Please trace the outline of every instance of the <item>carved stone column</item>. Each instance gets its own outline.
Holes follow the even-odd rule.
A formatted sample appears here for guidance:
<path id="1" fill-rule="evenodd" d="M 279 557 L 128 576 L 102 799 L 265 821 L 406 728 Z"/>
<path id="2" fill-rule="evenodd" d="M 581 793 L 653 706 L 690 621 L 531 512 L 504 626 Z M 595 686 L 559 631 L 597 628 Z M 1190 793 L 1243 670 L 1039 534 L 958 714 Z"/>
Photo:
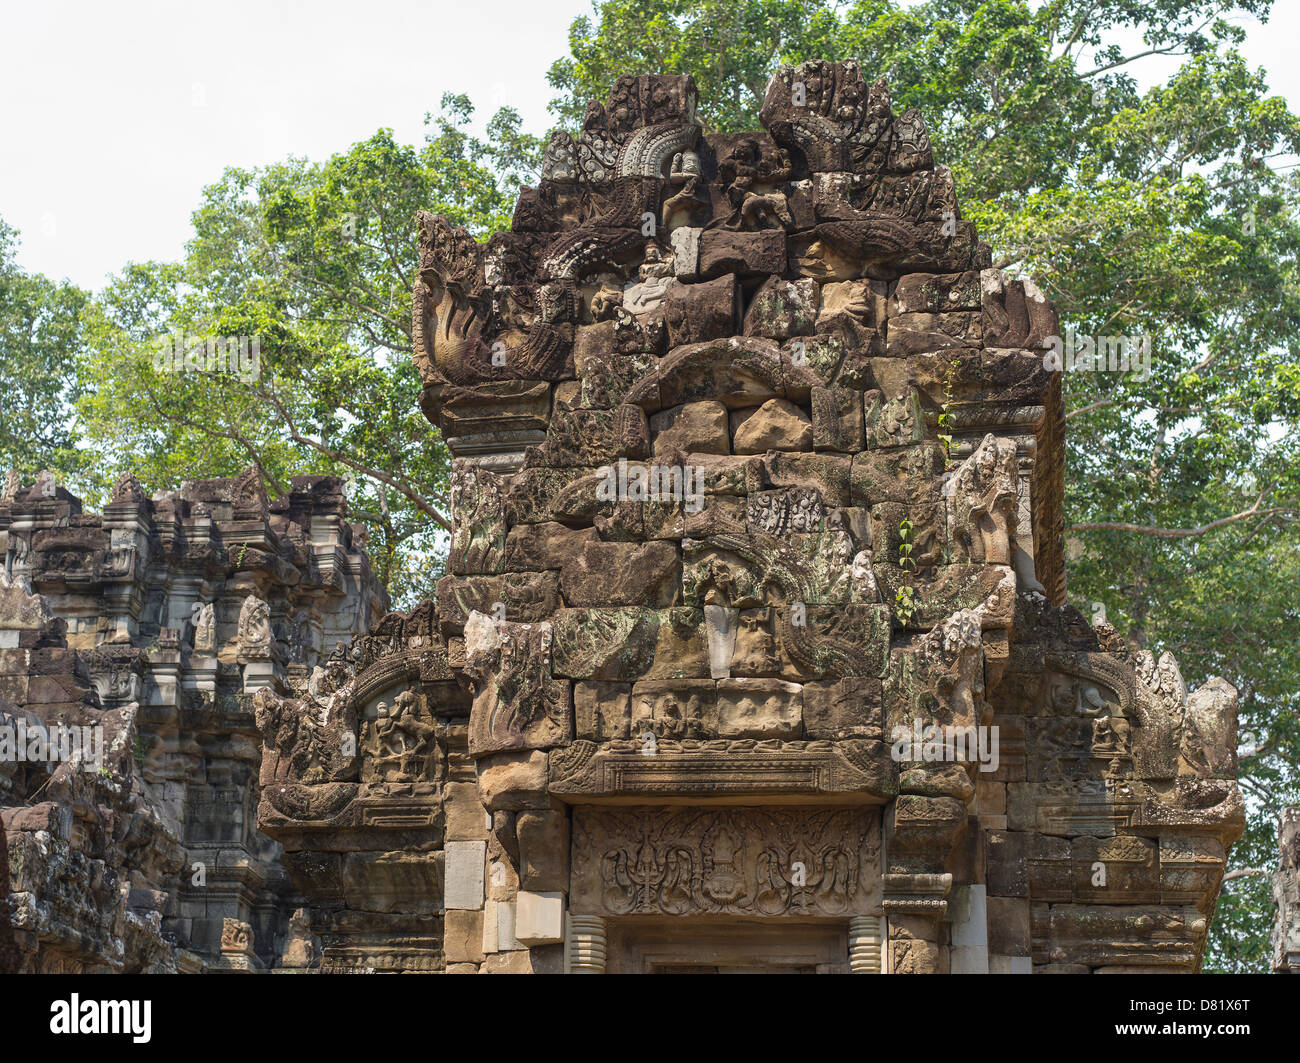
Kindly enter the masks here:
<path id="1" fill-rule="evenodd" d="M 595 916 L 569 916 L 569 966 L 571 974 L 605 974 L 607 958 L 605 919 Z"/>
<path id="2" fill-rule="evenodd" d="M 883 974 L 884 916 L 855 916 L 849 922 L 849 965 L 851 974 Z"/>

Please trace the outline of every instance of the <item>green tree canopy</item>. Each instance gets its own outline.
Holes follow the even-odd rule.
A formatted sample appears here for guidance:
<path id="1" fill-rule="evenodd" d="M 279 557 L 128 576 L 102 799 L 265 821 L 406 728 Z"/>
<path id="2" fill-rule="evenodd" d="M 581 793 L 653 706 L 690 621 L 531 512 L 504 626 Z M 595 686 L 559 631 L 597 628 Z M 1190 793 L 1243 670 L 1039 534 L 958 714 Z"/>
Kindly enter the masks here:
<path id="1" fill-rule="evenodd" d="M 31 475 L 43 467 L 70 473 L 82 467 L 88 457 L 77 449 L 78 430 L 71 409 L 83 391 L 77 361 L 81 333 L 80 316 L 88 296 L 77 287 L 22 270 L 14 261 L 19 241 L 18 232 L 0 219 L 0 402 L 4 411 L 0 421 L 0 467 Z"/>
<path id="2" fill-rule="evenodd" d="M 173 486 L 185 479 L 229 474 L 252 462 L 260 468 L 272 494 L 283 492 L 292 475 L 327 472 L 349 478 L 352 514 L 369 526 L 371 556 L 395 599 L 409 604 L 433 592 L 439 536 L 445 531 L 447 451 L 418 408 L 419 380 L 411 361 L 410 292 L 418 264 L 413 222 L 418 209 L 432 209 L 484 236 L 507 225 L 517 191 L 538 151 L 537 141 L 520 133 L 518 114 L 506 108 L 492 118 L 486 140 L 467 132 L 474 112 L 466 97 L 447 95 L 422 147 L 401 146 L 387 129 L 320 164 L 294 159 L 258 170 L 229 169 L 209 188 L 193 217 L 194 233 L 183 262 L 132 264 L 115 277 L 87 313 L 86 379 L 93 385 L 79 403 L 88 438 L 105 458 L 93 487 L 103 492 L 119 468 L 128 466 L 151 488 Z M 166 372 L 154 368 L 159 341 L 169 336 L 258 338 L 261 370 L 253 380 L 232 372 Z"/>

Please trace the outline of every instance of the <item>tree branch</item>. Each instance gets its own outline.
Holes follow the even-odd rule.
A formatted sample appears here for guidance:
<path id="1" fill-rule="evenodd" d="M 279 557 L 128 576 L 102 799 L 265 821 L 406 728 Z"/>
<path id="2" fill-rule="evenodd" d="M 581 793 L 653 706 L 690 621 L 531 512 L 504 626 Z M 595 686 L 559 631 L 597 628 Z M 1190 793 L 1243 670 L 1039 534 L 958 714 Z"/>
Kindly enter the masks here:
<path id="1" fill-rule="evenodd" d="M 1156 526 L 1145 526 L 1124 522 L 1090 522 L 1071 525 L 1068 530 L 1075 531 L 1100 530 L 1119 531 L 1151 535 L 1162 538 L 1186 538 L 1199 536 L 1227 525 L 1258 515 L 1272 515 L 1281 514 L 1300 515 L 1300 508 L 1281 506 L 1260 508 L 1256 505 L 1239 513 L 1216 520 L 1192 529 L 1163 528 Z"/>
<path id="2" fill-rule="evenodd" d="M 283 418 L 293 441 L 309 447 L 326 456 L 398 491 L 412 503 L 419 511 L 424 513 L 448 532 L 452 531 L 452 524 L 441 512 L 428 502 L 406 482 L 379 469 L 363 465 L 351 457 L 299 432 L 288 410 L 273 392 L 258 388 L 259 392 L 272 403 Z"/>

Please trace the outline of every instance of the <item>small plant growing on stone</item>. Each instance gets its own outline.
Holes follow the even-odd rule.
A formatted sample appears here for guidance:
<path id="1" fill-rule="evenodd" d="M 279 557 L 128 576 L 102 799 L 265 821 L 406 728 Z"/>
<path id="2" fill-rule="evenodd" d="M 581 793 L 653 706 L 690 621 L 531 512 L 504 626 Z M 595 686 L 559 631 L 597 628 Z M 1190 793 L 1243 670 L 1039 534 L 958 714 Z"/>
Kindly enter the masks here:
<path id="1" fill-rule="evenodd" d="M 916 609 L 915 589 L 909 585 L 902 585 L 896 593 L 896 612 L 901 623 L 904 627 L 909 623 Z"/>
<path id="2" fill-rule="evenodd" d="M 945 378 L 944 397 L 937 423 L 938 429 L 938 438 L 943 445 L 945 457 L 945 472 L 952 467 L 951 451 L 952 439 L 952 424 L 951 407 L 953 395 L 953 377 L 957 363 L 955 358 L 949 362 Z"/>
<path id="3" fill-rule="evenodd" d="M 905 570 L 911 569 L 914 573 L 916 566 L 912 555 L 914 548 L 912 537 L 914 526 L 910 519 L 904 517 L 899 524 L 899 566 Z"/>
<path id="4" fill-rule="evenodd" d="M 147 753 L 148 746 L 143 736 L 137 734 L 133 746 L 133 757 L 137 767 L 143 769 Z"/>
<path id="5" fill-rule="evenodd" d="M 899 565 L 905 576 L 916 573 L 916 565 L 912 554 L 914 550 L 913 523 L 906 517 L 900 521 L 898 528 L 899 534 Z M 901 623 L 905 626 L 909 623 L 916 609 L 915 589 L 908 583 L 903 583 L 896 592 L 896 611 Z"/>
<path id="6" fill-rule="evenodd" d="M 241 544 L 239 546 L 235 556 L 235 567 L 238 568 L 242 566 L 247 552 L 247 544 Z"/>
<path id="7" fill-rule="evenodd" d="M 105 765 L 100 765 L 97 770 L 97 775 L 101 778 L 108 780 L 112 780 L 112 771 Z"/>

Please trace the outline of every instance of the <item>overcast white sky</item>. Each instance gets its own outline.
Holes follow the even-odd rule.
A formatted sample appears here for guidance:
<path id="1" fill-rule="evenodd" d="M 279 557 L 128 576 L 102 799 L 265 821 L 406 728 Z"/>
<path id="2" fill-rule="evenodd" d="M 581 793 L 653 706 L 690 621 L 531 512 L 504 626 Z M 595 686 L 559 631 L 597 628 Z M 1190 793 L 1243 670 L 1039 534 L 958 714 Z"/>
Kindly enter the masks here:
<path id="1" fill-rule="evenodd" d="M 405 143 L 421 142 L 425 111 L 436 111 L 444 91 L 467 92 L 485 115 L 506 102 L 518 108 L 528 129 L 540 133 L 548 127 L 546 69 L 567 51 L 567 25 L 590 8 L 589 0 L 367 0 L 231 0 L 203 4 L 114 0 L 107 2 L 0 0 L 3 52 L 0 68 L 0 217 L 22 231 L 21 266 L 95 290 L 127 261 L 180 257 L 203 186 L 216 180 L 226 165 L 257 166 L 297 154 L 320 160 L 387 126 Z M 1294 52 L 1300 36 L 1300 2 L 1279 0 L 1267 28 L 1249 21 L 1248 57 L 1268 71 L 1272 90 L 1294 102 L 1300 99 L 1300 73 Z"/>

